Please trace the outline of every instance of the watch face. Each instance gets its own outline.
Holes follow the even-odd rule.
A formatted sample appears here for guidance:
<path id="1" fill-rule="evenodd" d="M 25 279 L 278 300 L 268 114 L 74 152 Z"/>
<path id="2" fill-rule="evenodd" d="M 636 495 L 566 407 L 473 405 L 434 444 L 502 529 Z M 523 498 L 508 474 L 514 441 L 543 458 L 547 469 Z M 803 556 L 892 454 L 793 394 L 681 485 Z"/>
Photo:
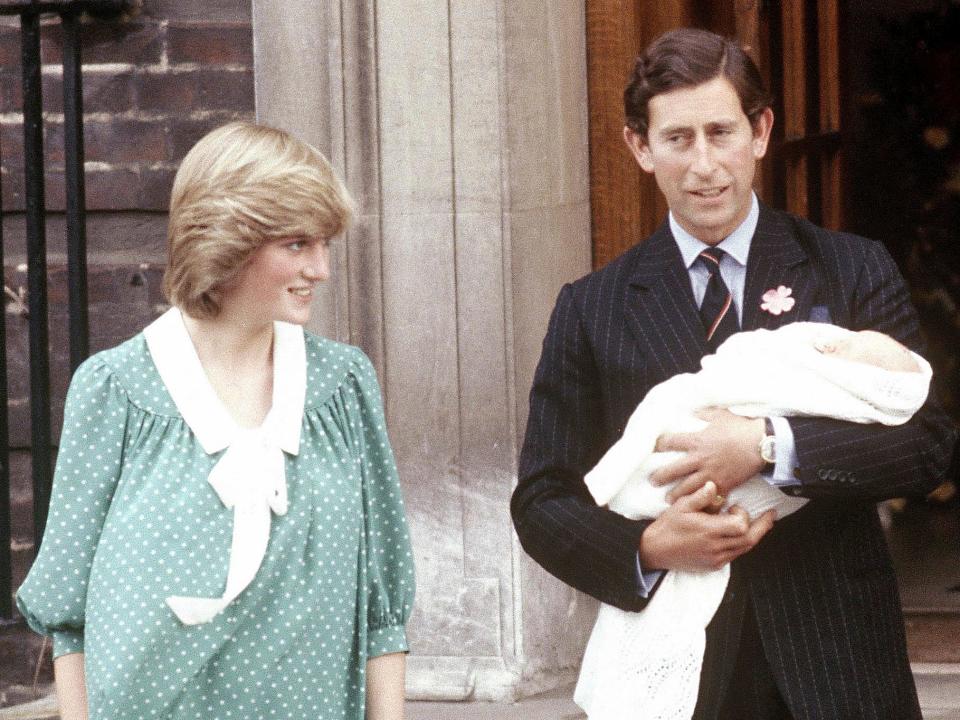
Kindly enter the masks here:
<path id="1" fill-rule="evenodd" d="M 767 435 L 762 440 L 760 444 L 760 454 L 763 461 L 771 464 L 776 462 L 775 441 L 775 437 L 771 435 Z"/>

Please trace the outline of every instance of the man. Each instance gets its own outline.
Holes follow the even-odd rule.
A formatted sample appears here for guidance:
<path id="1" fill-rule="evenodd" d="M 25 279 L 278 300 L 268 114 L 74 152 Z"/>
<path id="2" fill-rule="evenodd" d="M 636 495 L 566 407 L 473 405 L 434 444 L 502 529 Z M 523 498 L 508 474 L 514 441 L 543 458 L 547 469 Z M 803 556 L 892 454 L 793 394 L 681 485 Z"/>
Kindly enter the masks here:
<path id="1" fill-rule="evenodd" d="M 849 328 L 880 330 L 915 350 L 921 346 L 915 314 L 894 262 L 879 243 L 823 229 L 759 204 L 752 190 L 756 164 L 766 152 L 774 117 L 757 68 L 738 46 L 712 33 L 687 29 L 661 35 L 640 57 L 625 93 L 625 141 L 643 170 L 653 174 L 670 207 L 670 217 L 654 234 L 604 268 L 564 287 L 558 296 L 532 389 L 529 421 L 511 510 L 523 548 L 547 570 L 581 591 L 625 610 L 641 610 L 668 569 L 702 570 L 732 562 L 729 590 L 710 624 L 695 719 L 868 718 L 905 720 L 921 716 L 908 662 L 896 581 L 873 503 L 882 498 L 925 492 L 938 485 L 956 437 L 947 417 L 930 401 L 905 425 L 890 428 L 817 418 L 747 419 L 713 410 L 702 433 L 662 435 L 656 449 L 686 451 L 683 459 L 657 473 L 654 482 L 677 482 L 671 507 L 655 520 L 631 521 L 593 503 L 582 478 L 622 432 L 628 416 L 652 386 L 678 373 L 697 371 L 701 357 L 738 329 L 772 328 L 798 320 L 829 321 Z M 759 471 L 785 493 L 812 499 L 805 508 L 776 524 L 768 514 L 751 520 L 741 511 L 717 513 L 725 494 Z M 725 252 L 700 257 L 711 247 Z"/>

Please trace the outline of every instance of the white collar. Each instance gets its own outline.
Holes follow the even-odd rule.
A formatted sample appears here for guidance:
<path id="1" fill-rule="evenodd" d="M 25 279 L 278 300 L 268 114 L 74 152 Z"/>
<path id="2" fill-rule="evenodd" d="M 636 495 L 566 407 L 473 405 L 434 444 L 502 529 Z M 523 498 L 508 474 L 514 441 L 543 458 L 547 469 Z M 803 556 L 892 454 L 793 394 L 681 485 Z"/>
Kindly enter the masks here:
<path id="1" fill-rule="evenodd" d="M 172 307 L 143 330 L 147 345 L 162 380 L 179 411 L 208 455 L 226 449 L 243 430 L 237 425 L 215 393 L 204 371 L 179 309 Z M 273 347 L 273 395 L 272 406 L 260 430 L 288 454 L 298 455 L 300 434 L 306 391 L 306 355 L 304 333 L 301 326 L 275 321 Z"/>
<path id="2" fill-rule="evenodd" d="M 722 249 L 735 261 L 742 266 L 746 266 L 752 239 L 755 233 L 759 218 L 759 204 L 756 194 L 752 192 L 751 199 L 751 207 L 744 221 L 716 246 Z M 669 226 L 683 258 L 685 265 L 688 269 L 692 266 L 701 251 L 710 246 L 690 234 L 679 225 L 671 211 L 669 215 Z"/>
<path id="3" fill-rule="evenodd" d="M 213 467 L 207 480 L 225 507 L 234 511 L 233 531 L 225 590 L 218 598 L 175 596 L 166 597 L 166 604 L 184 624 L 193 625 L 210 621 L 246 589 L 259 571 L 269 542 L 272 512 L 283 516 L 288 510 L 284 452 L 293 455 L 298 453 L 306 386 L 306 355 L 303 328 L 275 321 L 273 339 L 273 404 L 260 428 L 241 429 L 226 410 L 207 378 L 179 310 L 173 307 L 143 330 L 147 346 L 162 379 L 182 416 L 208 455 L 226 450 Z"/>

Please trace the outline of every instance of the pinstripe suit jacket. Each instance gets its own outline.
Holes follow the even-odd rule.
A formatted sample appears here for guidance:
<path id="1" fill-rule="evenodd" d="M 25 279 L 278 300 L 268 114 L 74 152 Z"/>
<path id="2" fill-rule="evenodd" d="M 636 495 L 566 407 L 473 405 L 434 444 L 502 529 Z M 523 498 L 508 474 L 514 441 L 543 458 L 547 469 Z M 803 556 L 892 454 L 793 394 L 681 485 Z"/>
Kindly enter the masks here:
<path id="1" fill-rule="evenodd" d="M 728 593 L 709 628 L 697 718 L 713 718 L 730 678 L 745 608 L 753 607 L 767 660 L 795 718 L 870 718 L 896 720 L 921 717 L 905 649 L 903 624 L 892 566 L 873 504 L 878 499 L 930 491 L 946 471 L 956 431 L 935 404 L 929 401 L 910 422 L 900 427 L 865 426 L 818 418 L 790 418 L 799 461 L 798 484 L 789 491 L 813 500 L 802 510 L 776 524 L 756 548 L 734 562 Z M 531 391 L 530 413 L 511 510 L 522 546 L 538 563 L 573 587 L 625 610 L 641 610 L 647 601 L 637 595 L 635 558 L 640 536 L 650 521 L 631 521 L 593 504 L 582 477 L 621 434 L 631 412 L 652 386 L 680 372 L 695 372 L 707 346 L 686 270 L 666 222 L 656 233 L 606 267 L 562 288 L 556 303 Z M 888 334 L 915 350 L 920 348 L 918 325 L 902 277 L 882 244 L 851 235 L 831 232 L 763 206 L 749 255 L 742 316 L 744 329 L 771 328 L 828 311 L 833 323 L 856 330 L 871 328 Z M 760 310 L 761 294 L 778 284 L 792 288 L 796 305 L 779 317 Z"/>

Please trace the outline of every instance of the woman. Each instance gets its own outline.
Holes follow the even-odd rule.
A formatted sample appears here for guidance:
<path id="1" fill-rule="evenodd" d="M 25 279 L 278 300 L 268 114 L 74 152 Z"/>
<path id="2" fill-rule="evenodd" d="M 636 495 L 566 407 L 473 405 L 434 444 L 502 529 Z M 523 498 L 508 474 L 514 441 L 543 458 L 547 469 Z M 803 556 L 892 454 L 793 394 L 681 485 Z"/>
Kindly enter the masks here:
<path id="1" fill-rule="evenodd" d="M 320 152 L 277 129 L 235 122 L 207 134 L 186 156 L 174 180 L 168 235 L 169 260 L 163 284 L 172 308 L 133 339 L 92 357 L 77 370 L 69 391 L 48 523 L 39 556 L 18 594 L 18 607 L 34 630 L 53 636 L 55 673 L 62 718 L 254 718 L 401 719 L 406 645 L 404 628 L 415 592 L 412 559 L 399 486 L 373 367 L 360 350 L 305 333 L 314 287 L 328 277 L 328 240 L 345 229 L 352 203 Z"/>

